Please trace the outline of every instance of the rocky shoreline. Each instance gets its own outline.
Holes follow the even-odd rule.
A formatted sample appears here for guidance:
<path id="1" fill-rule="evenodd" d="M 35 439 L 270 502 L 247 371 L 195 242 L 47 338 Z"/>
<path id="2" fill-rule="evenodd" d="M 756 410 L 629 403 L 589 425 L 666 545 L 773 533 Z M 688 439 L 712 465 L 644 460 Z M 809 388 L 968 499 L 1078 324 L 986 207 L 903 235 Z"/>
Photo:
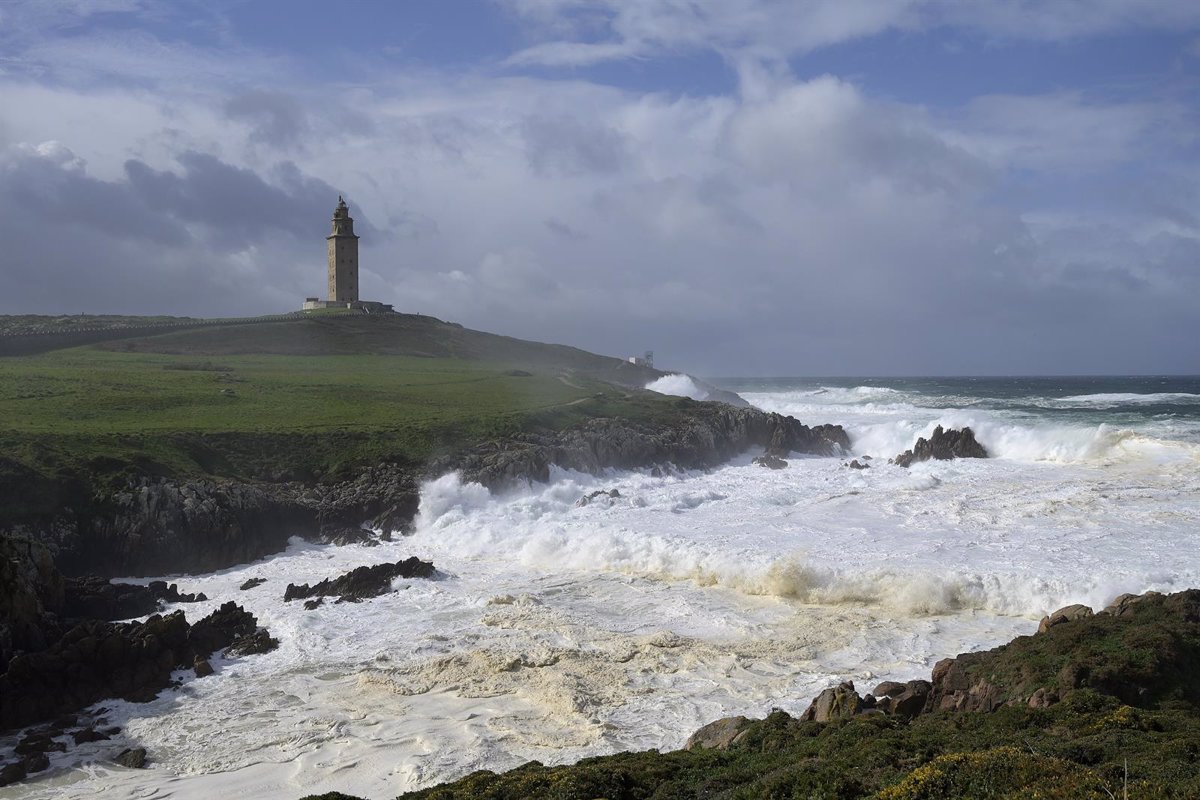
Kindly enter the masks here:
<path id="1" fill-rule="evenodd" d="M 1172 594 L 1123 595 L 1098 613 L 1076 605 L 1047 616 L 1036 633 L 985 652 L 967 653 L 937 662 L 928 681 L 883 682 L 863 697 L 849 681 L 822 691 L 798 718 L 776 709 L 761 720 L 730 716 L 696 730 L 680 751 L 627 753 L 586 759 L 574 765 L 547 767 L 534 761 L 503 774 L 479 771 L 457 781 L 402 795 L 400 800 L 549 800 L 562 797 L 663 798 L 839 797 L 884 800 L 958 800 L 962 798 L 1186 798 L 1200 796 L 1200 683 L 1200 589 Z M 304 800 L 360 800 L 334 792 Z"/>
<path id="2" fill-rule="evenodd" d="M 838 455 L 850 445 L 840 426 L 808 427 L 792 418 L 722 403 L 701 403 L 679 398 L 672 418 L 655 422 L 594 418 L 557 433 L 529 433 L 484 442 L 417 467 L 393 463 L 365 466 L 342 480 L 241 481 L 213 479 L 131 478 L 111 489 L 78 481 L 53 489 L 63 502 L 53 515 L 28 516 L 0 521 L 0 732 L 72 711 L 108 696 L 149 696 L 162 688 L 171 669 L 191 666 L 228 641 L 199 645 L 190 631 L 212 627 L 207 619 L 189 627 L 180 612 L 141 623 L 109 622 L 157 613 L 162 601 L 177 603 L 199 600 L 159 581 L 144 587 L 109 583 L 107 576 L 210 571 L 244 563 L 282 550 L 293 535 L 342 544 L 371 539 L 365 526 L 389 535 L 406 531 L 418 509 L 420 480 L 454 470 L 496 489 L 522 481 L 547 479 L 551 464 L 595 473 L 607 468 L 676 467 L 688 469 L 712 467 L 754 447 L 776 454 Z M 352 600 L 371 595 L 397 575 L 431 577 L 433 565 L 412 561 L 349 575 L 316 587 L 288 587 L 289 595 L 317 604 L 325 593 Z M 35 488 L 20 486 L 20 471 L 9 471 L 3 489 L 16 495 Z M 96 641 L 113 642 L 102 656 Z M 122 661 L 127 653 L 138 653 L 133 663 Z"/>
<path id="3" fill-rule="evenodd" d="M 420 481 L 454 470 L 493 489 L 524 481 L 547 480 L 551 464 L 592 473 L 608 468 L 630 469 L 672 465 L 682 469 L 712 468 L 743 452 L 759 447 L 779 456 L 789 454 L 836 455 L 849 447 L 849 438 L 840 426 L 823 425 L 811 428 L 790 417 L 713 402 L 697 402 L 678 397 L 673 418 L 654 422 L 609 418 L 591 419 L 560 432 L 518 434 L 477 444 L 418 465 L 399 463 L 363 465 L 343 479 L 237 480 L 138 476 L 119 481 L 114 489 L 94 481 L 65 488 L 55 512 L 17 516 L 0 509 L 0 534 L 45 545 L 63 574 L 150 575 L 210 571 L 244 563 L 282 550 L 291 536 L 331 540 L 366 526 L 388 534 L 405 532 L 418 510 Z M 6 495 L 18 496 L 31 489 L 12 476 L 2 488 Z"/>

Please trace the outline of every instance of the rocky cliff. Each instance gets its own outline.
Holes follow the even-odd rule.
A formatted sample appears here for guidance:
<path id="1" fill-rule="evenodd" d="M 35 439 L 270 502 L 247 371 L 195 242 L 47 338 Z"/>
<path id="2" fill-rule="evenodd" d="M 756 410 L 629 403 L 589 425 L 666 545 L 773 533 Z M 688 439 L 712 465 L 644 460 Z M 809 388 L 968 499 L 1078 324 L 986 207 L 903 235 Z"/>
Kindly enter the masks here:
<path id="1" fill-rule="evenodd" d="M 608 468 L 630 469 L 668 464 L 683 468 L 708 468 L 755 447 L 779 454 L 835 455 L 850 445 L 841 426 L 808 427 L 793 418 L 725 404 L 677 398 L 671 415 L 650 419 L 592 418 L 560 431 L 519 433 L 448 452 L 424 465 L 386 463 L 345 469 L 341 479 L 242 480 L 133 477 L 105 483 L 73 477 L 69 491 L 55 491 L 54 511 L 20 517 L 0 510 L 0 533 L 45 545 L 64 574 L 145 575 L 209 571 L 247 562 L 283 549 L 291 536 L 340 538 L 364 525 L 390 532 L 402 532 L 417 513 L 420 481 L 458 468 L 466 477 L 494 488 L 521 480 L 547 480 L 551 464 L 592 473 Z M 45 478 L 28 471 L 8 474 L 5 489 L 16 495 Z"/>
<path id="2" fill-rule="evenodd" d="M 496 488 L 522 480 L 548 480 L 551 465 L 592 473 L 608 468 L 628 469 L 668 464 L 687 469 L 710 468 L 752 448 L 762 448 L 779 457 L 790 453 L 834 456 L 849 448 L 849 438 L 841 426 L 825 425 L 810 427 L 793 418 L 749 408 L 737 408 L 721 403 L 701 403 L 682 398 L 676 400 L 681 412 L 677 420 L 667 425 L 616 418 L 593 419 L 563 432 L 544 434 L 525 434 L 487 442 L 436 463 L 434 471 L 461 470 L 465 478 Z"/>

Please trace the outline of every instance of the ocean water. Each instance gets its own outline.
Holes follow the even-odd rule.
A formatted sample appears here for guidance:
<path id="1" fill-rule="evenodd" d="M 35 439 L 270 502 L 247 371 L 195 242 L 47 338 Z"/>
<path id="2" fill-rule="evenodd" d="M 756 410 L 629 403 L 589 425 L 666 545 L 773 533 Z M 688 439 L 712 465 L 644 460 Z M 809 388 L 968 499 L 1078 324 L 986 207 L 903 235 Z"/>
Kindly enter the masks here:
<path id="1" fill-rule="evenodd" d="M 0 798 L 81 797 L 203 798 L 235 795 L 288 798 L 334 790 L 380 799 L 484 768 L 502 770 L 532 759 L 555 764 L 628 749 L 677 748 L 696 727 L 725 715 L 761 715 L 776 707 L 799 713 L 818 690 L 847 677 L 866 692 L 879 680 L 925 677 L 938 658 L 996 645 L 1035 629 L 1040 615 L 1071 602 L 1102 606 L 1119 593 L 1200 587 L 1200 378 L 717 380 L 761 408 L 846 426 L 854 446 L 843 458 L 795 457 L 779 472 L 754 466 L 752 452 L 714 471 L 662 475 L 621 471 L 598 477 L 558 471 L 550 482 L 496 495 L 449 474 L 425 485 L 415 534 L 377 547 L 320 547 L 296 541 L 279 556 L 217 573 L 176 578 L 182 591 L 205 591 L 212 602 L 181 606 L 193 620 L 231 598 L 242 603 L 283 642 L 274 654 L 216 662 L 216 675 L 191 680 L 149 704 L 103 703 L 108 720 L 124 728 L 117 740 L 85 745 L 55 758 L 53 771 L 35 781 L 0 790 Z M 397 581 L 397 592 L 359 604 L 327 605 L 312 612 L 282 601 L 284 587 L 411 555 L 434 561 L 438 579 Z M 907 470 L 886 463 L 936 426 L 972 427 L 993 458 L 919 464 Z M 125 770 L 105 760 L 128 745 L 146 747 L 153 762 L 148 770 Z M 682 378 L 655 387 L 684 395 L 702 391 Z M 578 505 L 579 498 L 597 489 L 617 489 L 620 496 Z M 870 470 L 849 470 L 847 460 L 870 455 Z M 268 579 L 256 590 L 237 590 L 249 576 Z"/>

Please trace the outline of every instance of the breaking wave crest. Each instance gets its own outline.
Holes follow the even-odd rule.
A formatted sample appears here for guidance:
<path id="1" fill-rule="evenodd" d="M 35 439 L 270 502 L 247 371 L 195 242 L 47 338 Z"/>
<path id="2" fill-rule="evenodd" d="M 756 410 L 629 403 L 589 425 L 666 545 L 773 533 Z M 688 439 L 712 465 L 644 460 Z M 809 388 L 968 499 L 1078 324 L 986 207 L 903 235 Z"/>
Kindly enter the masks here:
<path id="1" fill-rule="evenodd" d="M 683 374 L 669 374 L 645 385 L 645 389 L 663 394 L 690 398 L 699 401 L 707 399 L 709 395 L 708 391 L 698 386 L 691 377 Z"/>
<path id="2" fill-rule="evenodd" d="M 1100 607 L 1121 592 L 1159 583 L 1154 576 L 1117 573 L 1094 576 L 1090 582 L 1036 577 L 1028 570 L 994 573 L 881 564 L 859 566 L 816 563 L 797 552 L 771 552 L 719 536 L 707 538 L 649 528 L 642 531 L 593 519 L 572 503 L 588 488 L 568 478 L 521 495 L 494 497 L 480 484 L 463 483 L 454 473 L 423 485 L 417 536 L 433 537 L 456 557 L 496 559 L 550 572 L 607 572 L 660 581 L 690 581 L 702 587 L 718 587 L 754 596 L 770 596 L 816 605 L 876 605 L 906 616 L 938 615 L 968 610 L 1033 617 L 1070 603 L 1083 602 Z M 723 494 L 692 489 L 649 501 L 637 494 L 624 500 L 648 522 L 658 513 L 685 513 L 705 503 L 728 502 Z"/>

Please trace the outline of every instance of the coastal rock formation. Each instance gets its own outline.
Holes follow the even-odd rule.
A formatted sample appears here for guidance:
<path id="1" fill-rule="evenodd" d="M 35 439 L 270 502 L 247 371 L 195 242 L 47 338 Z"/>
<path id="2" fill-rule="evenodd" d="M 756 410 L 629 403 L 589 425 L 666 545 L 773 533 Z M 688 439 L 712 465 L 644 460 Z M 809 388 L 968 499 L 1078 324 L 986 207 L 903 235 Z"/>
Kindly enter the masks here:
<path id="1" fill-rule="evenodd" d="M 148 615 L 159 611 L 161 601 L 187 603 L 207 600 L 204 594 L 181 594 L 175 584 L 168 584 L 164 581 L 152 581 L 147 585 L 112 583 L 106 578 L 91 575 L 75 578 L 65 578 L 63 613 L 67 617 L 105 620 L 112 621 Z"/>
<path id="2" fill-rule="evenodd" d="M 919 438 L 913 448 L 892 458 L 892 463 L 908 468 L 911 464 L 932 459 L 945 460 L 957 458 L 985 458 L 989 457 L 985 448 L 977 441 L 971 428 L 945 430 L 940 425 L 935 428 L 929 439 Z"/>
<path id="3" fill-rule="evenodd" d="M 56 642 L 41 651 L 18 654 L 8 662 L 6 672 L 0 676 L 0 717 L 4 728 L 13 728 L 79 710 L 106 697 L 118 697 L 137 702 L 149 701 L 170 684 L 172 670 L 193 666 L 197 657 L 205 658 L 213 652 L 230 645 L 239 637 L 257 632 L 256 618 L 230 601 L 194 625 L 189 625 L 182 612 L 152 616 L 144 622 L 116 623 L 93 620 L 74 625 Z"/>
<path id="4" fill-rule="evenodd" d="M 44 649 L 57 634 L 53 620 L 46 617 L 61 612 L 64 602 L 64 582 L 54 564 L 50 550 L 42 544 L 25 539 L 0 536 L 0 667 L 7 663 L 15 652 Z"/>
<path id="5" fill-rule="evenodd" d="M 720 719 L 706 725 L 699 729 L 690 736 L 682 749 L 689 750 L 708 749 L 725 750 L 738 741 L 739 735 L 752 724 L 752 720 L 743 716 L 734 716 Z"/>
<path id="6" fill-rule="evenodd" d="M 787 461 L 774 455 L 766 452 L 764 455 L 754 458 L 753 463 L 762 467 L 774 470 L 785 469 L 788 465 Z"/>
<path id="7" fill-rule="evenodd" d="M 551 464 L 594 474 L 606 468 L 632 469 L 657 464 L 671 464 L 686 469 L 711 468 L 753 447 L 765 448 L 769 454 L 781 458 L 791 454 L 835 455 L 850 447 L 846 432 L 839 425 L 806 426 L 793 418 L 749 408 L 739 408 L 717 403 L 702 403 L 678 397 L 679 419 L 668 425 L 625 419 L 594 418 L 561 433 L 525 433 L 479 445 L 461 454 L 439 460 L 431 469 L 434 474 L 459 469 L 465 480 L 477 481 L 491 488 L 501 488 L 525 480 L 548 481 Z"/>
<path id="8" fill-rule="evenodd" d="M 435 572 L 433 564 L 413 557 L 392 564 L 388 563 L 357 568 L 334 579 L 327 579 L 311 586 L 307 584 L 289 584 L 285 591 L 284 600 L 288 602 L 295 599 L 321 598 L 331 596 L 339 597 L 337 602 L 356 602 L 381 595 L 392 591 L 391 582 L 397 578 L 431 578 Z"/>
<path id="9" fill-rule="evenodd" d="M 1042 619 L 1039 625 L 1038 632 L 1043 634 L 1052 626 L 1073 620 L 1086 618 L 1093 615 L 1092 609 L 1086 605 L 1075 604 L 1057 610 Z"/>
<path id="10" fill-rule="evenodd" d="M 54 516 L 7 514 L 4 524 L 14 538 L 36 541 L 49 549 L 58 568 L 65 574 L 136 575 L 210 571 L 244 563 L 284 549 L 290 537 L 300 534 L 318 538 L 322 531 L 360 531 L 364 522 L 387 533 L 406 529 L 416 512 L 419 501 L 418 473 L 391 463 L 364 469 L 345 481 L 319 482 L 308 476 L 274 475 L 280 481 L 199 481 L 141 478 L 115 489 L 98 491 L 64 482 L 42 487 L 29 471 L 8 473 L 0 489 L 10 488 L 17 494 L 34 490 L 59 494 Z"/>

